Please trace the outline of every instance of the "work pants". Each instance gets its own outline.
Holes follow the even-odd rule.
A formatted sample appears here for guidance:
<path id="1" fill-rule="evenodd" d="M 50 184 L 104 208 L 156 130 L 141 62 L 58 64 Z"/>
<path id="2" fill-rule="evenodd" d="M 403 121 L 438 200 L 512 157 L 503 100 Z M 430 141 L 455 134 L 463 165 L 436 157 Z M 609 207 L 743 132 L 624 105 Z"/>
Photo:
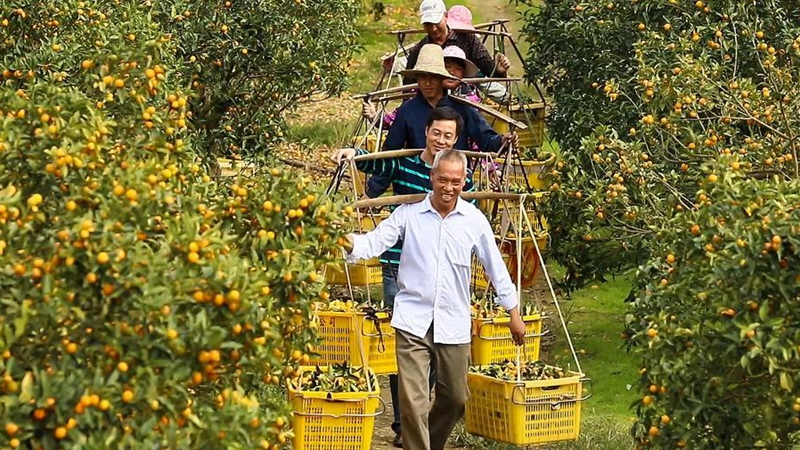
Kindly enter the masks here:
<path id="1" fill-rule="evenodd" d="M 398 367 L 400 412 L 402 428 L 403 444 L 405 450 L 443 450 L 448 439 L 458 420 L 462 417 L 469 394 L 466 380 L 470 355 L 470 344 L 435 344 L 433 340 L 433 325 L 423 339 L 400 330 L 396 330 L 396 350 Z M 430 403 L 429 375 L 432 364 L 436 369 L 436 377 L 433 406 Z"/>

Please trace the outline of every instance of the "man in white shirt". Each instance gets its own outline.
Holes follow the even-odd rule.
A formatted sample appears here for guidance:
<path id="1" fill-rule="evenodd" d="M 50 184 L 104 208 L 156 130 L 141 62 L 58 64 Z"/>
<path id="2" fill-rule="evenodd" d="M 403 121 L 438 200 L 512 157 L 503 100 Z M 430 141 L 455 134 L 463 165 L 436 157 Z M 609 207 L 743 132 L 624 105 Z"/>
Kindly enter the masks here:
<path id="1" fill-rule="evenodd" d="M 499 298 L 498 303 L 510 312 L 510 331 L 517 346 L 523 344 L 526 327 L 520 318 L 517 293 L 496 244 L 492 228 L 483 213 L 473 205 L 459 198 L 466 179 L 467 167 L 466 156 L 450 148 L 437 153 L 431 171 L 432 192 L 420 203 L 402 205 L 374 230 L 366 235 L 348 235 L 347 248 L 350 262 L 378 256 L 401 238 L 405 241 L 399 264 L 398 281 L 399 291 L 396 296 L 392 324 L 396 331 L 396 348 L 404 448 L 412 450 L 442 450 L 458 419 L 462 416 L 469 393 L 466 382 L 470 353 L 471 328 L 469 287 L 473 251 L 483 264 Z M 434 405 L 430 408 L 428 378 L 431 363 L 437 368 Z"/>

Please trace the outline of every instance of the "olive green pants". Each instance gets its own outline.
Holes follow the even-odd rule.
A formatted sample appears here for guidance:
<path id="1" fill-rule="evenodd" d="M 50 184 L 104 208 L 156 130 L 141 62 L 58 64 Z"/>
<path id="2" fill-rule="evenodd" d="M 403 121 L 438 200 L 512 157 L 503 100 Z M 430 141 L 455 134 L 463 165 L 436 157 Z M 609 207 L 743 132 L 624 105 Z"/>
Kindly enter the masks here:
<path id="1" fill-rule="evenodd" d="M 448 439 L 458 420 L 463 416 L 465 404 L 469 396 L 466 377 L 470 358 L 470 344 L 453 345 L 443 344 L 435 344 L 433 340 L 433 328 L 431 327 L 423 339 L 400 330 L 396 330 L 396 351 L 399 381 L 399 398 L 401 414 L 401 425 L 404 450 L 443 450 Z M 434 394 L 435 398 L 432 407 L 430 402 L 429 377 L 431 363 L 436 368 L 437 374 Z"/>

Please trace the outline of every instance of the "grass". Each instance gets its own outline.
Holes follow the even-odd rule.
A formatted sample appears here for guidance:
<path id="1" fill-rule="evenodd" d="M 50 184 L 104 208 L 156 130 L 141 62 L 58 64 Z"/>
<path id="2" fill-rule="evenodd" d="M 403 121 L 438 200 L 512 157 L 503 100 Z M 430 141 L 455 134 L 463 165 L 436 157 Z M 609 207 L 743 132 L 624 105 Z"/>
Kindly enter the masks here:
<path id="1" fill-rule="evenodd" d="M 628 431 L 634 415 L 628 408 L 636 396 L 627 388 L 636 378 L 638 368 L 635 357 L 627 353 L 621 347 L 622 320 L 627 308 L 624 302 L 630 287 L 629 279 L 623 277 L 576 291 L 569 300 L 561 300 L 561 304 L 583 371 L 594 381 L 591 388 L 592 398 L 582 403 L 582 428 L 578 441 L 555 444 L 546 447 L 552 450 L 623 450 L 634 448 Z M 553 319 L 550 326 L 556 337 L 556 343 L 547 360 L 562 366 L 575 367 L 554 308 L 549 314 Z M 454 434 L 454 443 L 472 450 L 510 450 L 518 448 L 469 435 L 461 425 Z"/>
<path id="2" fill-rule="evenodd" d="M 589 415 L 607 416 L 622 421 L 626 421 L 633 417 L 628 407 L 634 400 L 634 396 L 628 389 L 628 384 L 636 380 L 638 367 L 634 356 L 629 354 L 622 348 L 620 334 L 623 328 L 622 320 L 628 306 L 623 302 L 629 293 L 630 285 L 628 278 L 619 278 L 608 282 L 591 286 L 574 293 L 570 301 L 562 302 L 573 342 L 583 369 L 592 379 L 594 390 L 592 399 L 584 405 L 584 411 Z M 558 339 L 556 347 L 557 359 L 572 361 L 563 339 Z M 560 329 L 555 331 L 557 337 L 564 337 Z"/>
<path id="3" fill-rule="evenodd" d="M 358 64 L 351 73 L 351 92 L 368 92 L 374 89 L 378 80 L 377 78 L 382 71 L 380 57 L 385 53 L 394 51 L 397 44 L 397 37 L 389 33 L 393 30 L 415 28 L 419 26 L 417 17 L 414 13 L 420 4 L 417 0 L 382 0 L 378 2 L 373 2 L 363 10 L 363 15 L 359 20 L 358 29 L 361 47 L 356 57 Z M 408 35 L 405 45 L 413 44 L 423 36 L 421 35 Z M 386 14 L 381 15 L 376 13 L 376 6 L 380 2 Z"/>
<path id="4" fill-rule="evenodd" d="M 306 145 L 312 148 L 316 148 L 324 146 L 332 148 L 342 145 L 352 133 L 353 129 L 353 124 L 348 121 L 343 120 L 339 121 L 320 121 L 316 120 L 293 123 L 290 128 L 290 141 L 297 142 Z"/>

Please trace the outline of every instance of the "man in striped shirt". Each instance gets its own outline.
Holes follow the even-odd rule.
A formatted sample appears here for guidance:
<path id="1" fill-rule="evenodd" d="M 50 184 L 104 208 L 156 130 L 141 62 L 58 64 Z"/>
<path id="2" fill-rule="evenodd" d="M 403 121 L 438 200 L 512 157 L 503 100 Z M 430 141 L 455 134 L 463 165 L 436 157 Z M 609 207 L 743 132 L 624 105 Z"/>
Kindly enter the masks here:
<path id="1" fill-rule="evenodd" d="M 458 139 L 460 132 L 464 125 L 462 117 L 450 107 L 439 107 L 432 110 L 428 116 L 425 131 L 426 141 L 424 151 L 419 155 L 400 158 L 357 161 L 356 166 L 361 172 L 383 176 L 393 184 L 393 192 L 397 195 L 427 193 L 432 191 L 430 172 L 436 154 L 447 149 L 451 149 Z M 381 255 L 383 278 L 384 299 L 386 306 L 392 308 L 398 290 L 397 277 L 403 243 L 400 239 L 395 245 Z M 394 413 L 392 428 L 396 435 L 394 442 L 395 446 L 402 446 L 399 403 L 398 398 L 398 379 L 396 375 L 390 375 L 390 384 Z M 366 149 L 340 149 L 332 158 L 338 163 L 352 159 L 355 155 L 367 154 Z M 472 174 L 468 173 L 463 191 L 473 190 Z"/>

